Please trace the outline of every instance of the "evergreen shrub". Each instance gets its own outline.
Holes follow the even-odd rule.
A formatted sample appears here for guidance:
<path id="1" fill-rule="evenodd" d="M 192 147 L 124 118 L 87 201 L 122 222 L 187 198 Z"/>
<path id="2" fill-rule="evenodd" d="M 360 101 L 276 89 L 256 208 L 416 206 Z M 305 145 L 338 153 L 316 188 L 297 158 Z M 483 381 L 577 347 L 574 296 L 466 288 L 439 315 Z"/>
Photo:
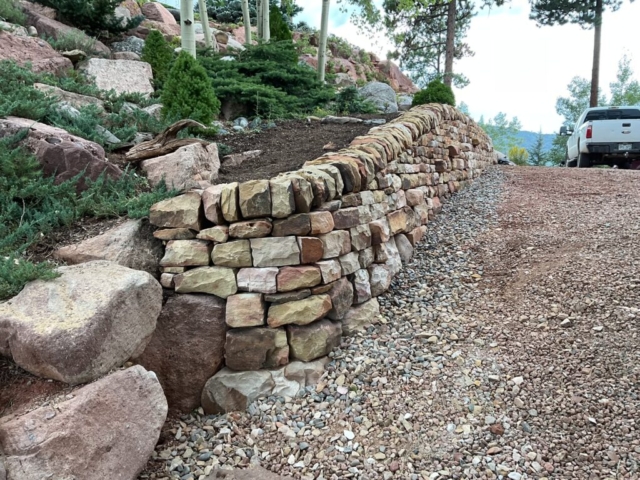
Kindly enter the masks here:
<path id="1" fill-rule="evenodd" d="M 290 28 L 284 20 L 283 16 L 280 10 L 277 6 L 273 5 L 270 8 L 270 31 L 271 41 L 291 41 L 293 37 Z"/>
<path id="2" fill-rule="evenodd" d="M 161 95 L 163 106 L 163 114 L 166 119 L 171 122 L 189 118 L 208 125 L 215 119 L 220 111 L 220 104 L 206 70 L 187 51 L 182 51 L 177 58 L 166 79 Z"/>
<path id="3" fill-rule="evenodd" d="M 154 85 L 157 89 L 161 89 L 167 75 L 170 70 L 174 57 L 174 51 L 160 31 L 153 29 L 146 38 L 142 53 L 141 59 L 150 64 L 153 72 L 154 80 Z"/>
<path id="4" fill-rule="evenodd" d="M 413 106 L 421 105 L 431 103 L 447 104 L 455 107 L 455 97 L 452 89 L 439 80 L 432 80 L 427 86 L 427 88 L 422 90 L 415 94 L 412 105 Z"/>

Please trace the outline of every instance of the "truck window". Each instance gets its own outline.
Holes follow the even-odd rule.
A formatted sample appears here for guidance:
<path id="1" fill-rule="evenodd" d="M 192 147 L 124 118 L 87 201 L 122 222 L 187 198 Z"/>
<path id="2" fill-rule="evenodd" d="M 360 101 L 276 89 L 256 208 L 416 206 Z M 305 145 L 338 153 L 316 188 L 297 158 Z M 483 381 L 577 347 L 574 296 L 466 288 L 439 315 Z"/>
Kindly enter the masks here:
<path id="1" fill-rule="evenodd" d="M 628 109 L 616 109 L 592 111 L 587 114 L 583 122 L 584 123 L 591 121 L 616 120 L 636 120 L 640 119 L 640 109 L 626 108 Z"/>

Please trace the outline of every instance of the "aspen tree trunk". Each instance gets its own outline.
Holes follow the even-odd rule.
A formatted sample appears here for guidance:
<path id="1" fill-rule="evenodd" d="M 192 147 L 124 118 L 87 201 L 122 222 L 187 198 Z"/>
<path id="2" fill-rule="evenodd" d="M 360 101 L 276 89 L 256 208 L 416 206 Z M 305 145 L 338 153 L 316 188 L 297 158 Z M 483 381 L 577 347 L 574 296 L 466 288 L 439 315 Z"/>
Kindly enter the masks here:
<path id="1" fill-rule="evenodd" d="M 257 14 L 257 26 L 258 31 L 257 33 L 259 42 L 263 40 L 263 27 L 264 23 L 263 18 L 263 5 L 265 1 L 266 0 L 257 0 L 256 4 Z"/>
<path id="2" fill-rule="evenodd" d="M 455 50 L 456 17 L 457 13 L 457 0 L 451 0 L 448 5 L 447 20 L 447 33 L 446 44 L 445 63 L 444 84 L 450 87 L 452 86 L 453 76 L 453 66 Z"/>
<path id="3" fill-rule="evenodd" d="M 205 43 L 207 48 L 212 48 L 216 51 L 218 51 L 217 40 L 214 45 L 208 19 L 208 15 L 206 7 L 206 0 L 198 0 L 201 22 L 205 39 Z"/>
<path id="4" fill-rule="evenodd" d="M 249 7 L 248 0 L 242 0 L 243 19 L 245 26 L 245 44 L 250 45 L 252 41 L 251 36 L 251 23 Z"/>
<path id="5" fill-rule="evenodd" d="M 266 43 L 270 41 L 270 5 L 269 0 L 263 0 L 263 39 Z"/>
<path id="6" fill-rule="evenodd" d="M 326 55 L 328 32 L 328 25 L 330 4 L 330 0 L 322 0 L 321 32 L 319 45 L 318 62 L 318 81 L 325 82 Z"/>
<path id="7" fill-rule="evenodd" d="M 193 0 L 181 0 L 180 10 L 181 26 L 181 45 L 182 49 L 190 54 L 195 58 L 196 54 L 195 41 L 195 28 L 194 21 Z"/>

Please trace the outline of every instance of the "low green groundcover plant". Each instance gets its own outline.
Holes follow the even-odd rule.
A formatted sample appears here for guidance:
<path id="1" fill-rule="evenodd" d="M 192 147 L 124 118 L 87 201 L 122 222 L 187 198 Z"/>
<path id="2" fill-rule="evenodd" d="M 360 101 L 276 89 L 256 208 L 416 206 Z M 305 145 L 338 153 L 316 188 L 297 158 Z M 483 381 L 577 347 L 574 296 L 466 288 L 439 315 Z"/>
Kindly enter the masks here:
<path id="1" fill-rule="evenodd" d="M 433 80 L 428 85 L 426 89 L 422 90 L 415 94 L 412 105 L 414 106 L 432 103 L 449 104 L 447 105 L 455 106 L 455 97 L 452 89 L 439 80 Z"/>
<path id="2" fill-rule="evenodd" d="M 82 175 L 55 186 L 53 177 L 45 177 L 37 160 L 28 152 L 19 146 L 26 132 L 14 136 L 0 139 L 0 231 L 4 232 L 0 240 L 0 301 L 16 295 L 27 282 L 40 278 L 45 279 L 55 278 L 54 265 L 46 262 L 38 263 L 28 259 L 28 249 L 55 229 L 69 226 L 85 217 L 104 218 L 126 216 L 137 219 L 147 215 L 152 204 L 176 194 L 162 185 L 154 189 L 150 189 L 146 179 L 129 170 L 117 181 L 102 176 L 94 182 L 89 182 L 89 188 L 80 194 L 76 194 L 76 184 Z"/>

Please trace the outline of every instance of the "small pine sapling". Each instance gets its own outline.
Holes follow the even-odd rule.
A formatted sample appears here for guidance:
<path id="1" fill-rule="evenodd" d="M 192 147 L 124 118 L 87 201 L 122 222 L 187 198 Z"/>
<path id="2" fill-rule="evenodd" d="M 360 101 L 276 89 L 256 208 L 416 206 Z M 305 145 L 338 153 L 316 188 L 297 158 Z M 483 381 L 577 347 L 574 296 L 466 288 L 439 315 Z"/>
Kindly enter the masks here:
<path id="1" fill-rule="evenodd" d="M 142 52 L 142 60 L 150 64 L 153 72 L 155 89 L 161 89 L 164 82 L 170 70 L 174 55 L 173 49 L 166 40 L 161 32 L 157 30 L 152 30 L 147 37 Z"/>
<path id="2" fill-rule="evenodd" d="M 163 114 L 165 119 L 172 122 L 189 118 L 208 125 L 215 119 L 220 110 L 220 102 L 216 96 L 213 87 L 205 69 L 189 53 L 182 51 L 177 58 L 166 79 L 161 95 L 163 106 Z"/>

